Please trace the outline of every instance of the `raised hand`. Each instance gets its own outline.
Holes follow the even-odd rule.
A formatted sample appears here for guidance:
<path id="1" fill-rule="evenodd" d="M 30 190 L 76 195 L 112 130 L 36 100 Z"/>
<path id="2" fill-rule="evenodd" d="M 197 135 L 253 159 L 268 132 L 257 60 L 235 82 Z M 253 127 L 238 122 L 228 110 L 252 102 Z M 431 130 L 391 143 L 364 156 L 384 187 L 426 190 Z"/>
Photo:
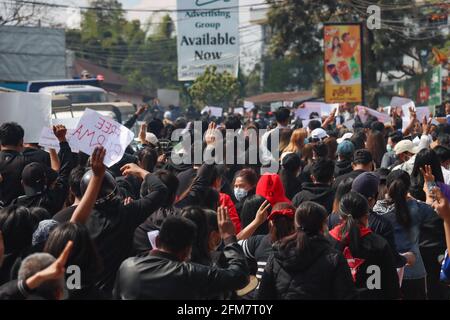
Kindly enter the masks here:
<path id="1" fill-rule="evenodd" d="M 66 140 L 67 129 L 66 128 L 64 125 L 57 125 L 53 126 L 53 132 L 57 138 L 59 142 L 65 142 Z"/>
<path id="2" fill-rule="evenodd" d="M 106 152 L 106 149 L 101 146 L 97 146 L 94 150 L 91 156 L 91 167 L 94 175 L 97 176 L 103 176 L 106 170 L 106 166 L 103 163 Z"/>
<path id="3" fill-rule="evenodd" d="M 148 124 L 145 123 L 141 124 L 138 136 L 141 143 L 141 144 L 145 144 L 146 143 L 146 139 L 147 125 Z"/>
<path id="4" fill-rule="evenodd" d="M 271 206 L 268 200 L 265 200 L 261 205 L 258 210 L 255 217 L 256 222 L 257 222 L 260 224 L 264 223 L 267 219 L 268 214 L 268 210 L 270 207 Z"/>
<path id="5" fill-rule="evenodd" d="M 217 127 L 216 123 L 212 122 L 210 122 L 208 126 L 208 128 L 205 135 L 205 141 L 207 145 L 213 144 L 215 141 L 215 134 L 217 129 L 215 128 Z"/>
<path id="6" fill-rule="evenodd" d="M 147 109 L 147 105 L 141 105 L 135 113 L 136 116 L 138 116 L 145 112 Z"/>
<path id="7" fill-rule="evenodd" d="M 228 212 L 228 208 L 224 206 L 220 206 L 217 210 L 217 215 L 219 232 L 220 232 L 222 239 L 226 239 L 232 236 L 235 236 L 236 234 L 235 228 L 229 216 Z"/>
<path id="8" fill-rule="evenodd" d="M 127 164 L 126 164 L 120 168 L 121 171 L 123 176 L 133 175 L 141 178 L 144 179 L 144 178 L 149 172 L 141 168 L 137 165 L 133 163 L 129 163 Z"/>

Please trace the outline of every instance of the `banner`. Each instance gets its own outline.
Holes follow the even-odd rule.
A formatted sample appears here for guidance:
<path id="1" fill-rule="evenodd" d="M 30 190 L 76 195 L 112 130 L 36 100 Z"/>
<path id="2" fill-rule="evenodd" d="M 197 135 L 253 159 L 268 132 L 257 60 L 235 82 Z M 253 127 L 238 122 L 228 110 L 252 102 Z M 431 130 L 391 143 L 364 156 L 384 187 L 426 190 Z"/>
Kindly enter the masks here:
<path id="1" fill-rule="evenodd" d="M 325 101 L 330 103 L 347 102 L 362 102 L 363 98 L 361 50 L 362 37 L 360 24 L 328 24 L 324 26 L 324 57 Z"/>
<path id="2" fill-rule="evenodd" d="M 120 161 L 124 154 L 125 150 L 134 138 L 134 134 L 129 129 L 110 118 L 102 115 L 94 110 L 86 109 L 78 123 L 77 127 L 73 134 L 68 141 L 71 147 L 78 149 L 86 154 L 91 155 L 96 146 L 103 146 L 106 150 L 104 164 L 109 167 Z"/>
<path id="3" fill-rule="evenodd" d="M 21 125 L 24 130 L 24 143 L 38 143 L 41 133 L 42 127 L 51 127 L 51 95 L 42 93 L 9 92 L 7 93 L 0 93 L 0 117 L 1 123 L 8 122 L 16 122 Z"/>
<path id="4" fill-rule="evenodd" d="M 205 0 L 177 0 L 177 41 L 178 63 L 178 80 L 183 81 L 189 81 L 194 80 L 205 71 L 206 67 L 211 66 L 216 66 L 219 73 L 226 71 L 237 78 L 239 59 L 239 0 L 217 0 L 213 1 Z"/>
<path id="5" fill-rule="evenodd" d="M 437 66 L 422 75 L 418 75 L 406 80 L 400 81 L 397 84 L 397 93 L 398 95 L 410 98 L 418 105 L 423 105 L 434 106 L 442 104 L 442 82 L 441 67 Z"/>

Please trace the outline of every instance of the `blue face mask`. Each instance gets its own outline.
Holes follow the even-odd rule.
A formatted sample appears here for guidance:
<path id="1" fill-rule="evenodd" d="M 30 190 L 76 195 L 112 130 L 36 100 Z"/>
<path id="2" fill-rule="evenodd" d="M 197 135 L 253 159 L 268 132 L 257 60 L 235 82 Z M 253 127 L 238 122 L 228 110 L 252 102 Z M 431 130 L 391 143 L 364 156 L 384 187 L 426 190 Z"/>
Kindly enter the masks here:
<path id="1" fill-rule="evenodd" d="M 234 192 L 235 198 L 239 201 L 240 201 L 246 197 L 248 192 L 245 189 L 241 188 L 234 188 Z"/>
<path id="2" fill-rule="evenodd" d="M 388 152 L 392 152 L 393 150 L 392 146 L 388 144 L 386 146 L 386 151 Z"/>

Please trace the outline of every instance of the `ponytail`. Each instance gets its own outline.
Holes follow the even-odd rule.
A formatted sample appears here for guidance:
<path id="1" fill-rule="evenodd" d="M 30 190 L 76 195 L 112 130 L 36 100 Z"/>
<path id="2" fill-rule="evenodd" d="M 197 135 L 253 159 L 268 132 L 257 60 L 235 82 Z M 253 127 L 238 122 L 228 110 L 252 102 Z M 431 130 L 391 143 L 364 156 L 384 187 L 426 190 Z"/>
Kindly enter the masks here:
<path id="1" fill-rule="evenodd" d="M 360 248 L 360 219 L 368 214 L 369 209 L 367 199 L 359 193 L 353 191 L 344 195 L 341 200 L 339 206 L 339 213 L 342 218 L 345 221 L 340 230 L 341 240 L 341 246 L 345 247 L 347 244 L 352 253 L 358 252 Z"/>
<path id="2" fill-rule="evenodd" d="M 410 228 L 411 224 L 411 219 L 407 202 L 407 197 L 408 191 L 410 184 L 410 179 L 409 175 L 405 171 L 397 170 L 388 175 L 387 180 L 388 191 L 388 195 L 394 205 L 395 209 L 395 213 L 397 222 L 402 226 L 406 228 Z"/>
<path id="3" fill-rule="evenodd" d="M 327 212 L 324 207 L 316 203 L 309 201 L 301 203 L 297 210 L 295 216 L 295 221 L 297 226 L 296 233 L 286 237 L 281 241 L 283 248 L 294 240 L 295 240 L 297 252 L 302 252 L 309 250 L 311 238 L 318 236 L 321 232 L 327 216 Z"/>

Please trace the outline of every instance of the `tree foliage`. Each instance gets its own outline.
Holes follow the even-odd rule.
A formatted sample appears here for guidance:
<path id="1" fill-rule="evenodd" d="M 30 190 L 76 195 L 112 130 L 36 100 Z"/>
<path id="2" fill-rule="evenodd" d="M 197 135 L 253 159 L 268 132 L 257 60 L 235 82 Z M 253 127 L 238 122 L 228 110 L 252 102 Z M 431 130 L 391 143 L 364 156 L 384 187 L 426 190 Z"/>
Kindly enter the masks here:
<path id="1" fill-rule="evenodd" d="M 239 94 L 240 86 L 238 80 L 229 73 L 228 72 L 218 73 L 216 67 L 208 67 L 202 75 L 197 78 L 188 90 L 194 104 L 198 109 L 208 105 L 213 106 L 230 107 L 235 106 Z"/>
<path id="2" fill-rule="evenodd" d="M 95 0 L 90 5 L 93 9 L 89 9 L 82 13 L 81 29 L 77 30 L 67 30 L 66 35 L 67 47 L 75 52 L 77 57 L 86 59 L 93 63 L 113 70 L 126 77 L 128 89 L 137 91 L 151 95 L 155 93 L 157 88 L 167 88 L 178 89 L 180 85 L 177 79 L 176 63 L 177 59 L 176 40 L 173 36 L 174 24 L 169 15 L 164 16 L 160 22 L 153 23 L 151 18 L 146 25 L 137 20 L 127 21 L 120 2 L 116 0 Z M 150 30 L 150 26 L 158 26 Z"/>

